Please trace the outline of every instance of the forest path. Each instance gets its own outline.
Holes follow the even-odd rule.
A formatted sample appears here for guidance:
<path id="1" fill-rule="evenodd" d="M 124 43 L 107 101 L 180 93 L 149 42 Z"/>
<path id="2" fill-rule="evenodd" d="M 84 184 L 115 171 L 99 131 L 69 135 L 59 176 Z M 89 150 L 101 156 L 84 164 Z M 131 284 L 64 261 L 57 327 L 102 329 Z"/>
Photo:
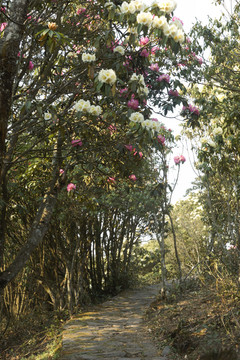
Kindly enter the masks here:
<path id="1" fill-rule="evenodd" d="M 159 356 L 159 351 L 153 343 L 144 325 L 143 318 L 145 312 L 158 293 L 161 285 L 152 285 L 136 290 L 128 290 L 98 306 L 94 306 L 91 311 L 83 313 L 68 322 L 65 326 L 63 334 L 62 352 L 59 360 L 144 360 L 168 360 L 163 356 Z"/>

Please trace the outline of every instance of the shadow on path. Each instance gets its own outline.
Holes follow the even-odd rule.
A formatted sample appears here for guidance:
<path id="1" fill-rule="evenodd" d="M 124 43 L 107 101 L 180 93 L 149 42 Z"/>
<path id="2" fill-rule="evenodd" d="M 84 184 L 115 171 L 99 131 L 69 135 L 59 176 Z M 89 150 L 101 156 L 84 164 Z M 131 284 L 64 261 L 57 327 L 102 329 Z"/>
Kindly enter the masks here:
<path id="1" fill-rule="evenodd" d="M 124 292 L 110 300 L 96 307 L 94 307 L 92 311 L 83 313 L 68 322 L 65 326 L 63 334 L 63 341 L 62 354 L 59 360 L 129 360 L 133 359 L 138 360 L 148 359 L 155 360 L 167 360 L 160 356 L 158 350 L 151 340 L 147 333 L 142 319 L 145 311 L 158 293 L 161 285 L 153 285 L 137 290 L 129 290 Z"/>

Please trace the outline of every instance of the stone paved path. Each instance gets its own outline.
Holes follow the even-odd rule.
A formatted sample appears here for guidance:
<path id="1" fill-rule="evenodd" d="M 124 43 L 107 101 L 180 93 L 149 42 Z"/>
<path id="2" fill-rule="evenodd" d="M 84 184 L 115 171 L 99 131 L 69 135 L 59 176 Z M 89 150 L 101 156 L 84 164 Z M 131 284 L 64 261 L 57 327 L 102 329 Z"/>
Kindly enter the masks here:
<path id="1" fill-rule="evenodd" d="M 65 327 L 63 334 L 63 343 L 62 354 L 59 360 L 141 360 L 145 359 L 152 360 L 166 360 L 166 358 L 160 356 L 158 350 L 152 342 L 144 326 L 143 319 L 144 312 L 156 296 L 161 286 L 153 285 L 137 290 L 129 290 L 98 306 L 93 308 L 90 312 L 83 313 L 68 322 Z"/>

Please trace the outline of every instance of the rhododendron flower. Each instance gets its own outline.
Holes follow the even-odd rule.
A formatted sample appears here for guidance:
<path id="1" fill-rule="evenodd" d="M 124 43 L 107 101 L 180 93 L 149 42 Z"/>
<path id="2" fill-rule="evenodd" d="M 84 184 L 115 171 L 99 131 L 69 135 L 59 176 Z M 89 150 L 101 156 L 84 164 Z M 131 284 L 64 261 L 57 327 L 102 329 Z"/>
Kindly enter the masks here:
<path id="1" fill-rule="evenodd" d="M 170 81 L 170 76 L 167 74 L 163 74 L 159 76 L 156 80 L 160 82 L 163 81 L 167 82 L 168 84 Z"/>
<path id="2" fill-rule="evenodd" d="M 119 90 L 120 94 L 126 93 L 128 90 L 128 88 L 126 87 L 124 88 Z"/>
<path id="3" fill-rule="evenodd" d="M 54 22 L 48 22 L 48 28 L 53 31 L 55 31 L 57 29 L 58 25 Z"/>
<path id="4" fill-rule="evenodd" d="M 115 71 L 111 69 L 103 69 L 99 72 L 98 77 L 99 81 L 105 83 L 112 85 L 116 82 L 117 79 Z"/>
<path id="5" fill-rule="evenodd" d="M 77 11 L 77 15 L 79 15 L 85 12 L 86 12 L 86 8 L 79 8 Z"/>
<path id="6" fill-rule="evenodd" d="M 67 186 L 67 191 L 69 192 L 76 189 L 76 185 L 72 183 L 69 183 Z"/>
<path id="7" fill-rule="evenodd" d="M 163 29 L 167 24 L 167 20 L 165 16 L 159 16 L 161 17 L 155 16 L 153 20 L 152 27 L 153 25 L 153 28 Z"/>
<path id="8" fill-rule="evenodd" d="M 150 26 L 152 22 L 153 16 L 151 13 L 152 12 L 140 12 L 137 16 L 137 23 L 147 26 Z"/>
<path id="9" fill-rule="evenodd" d="M 115 178 L 113 177 L 108 177 L 107 181 L 111 184 L 115 184 L 116 182 Z"/>
<path id="10" fill-rule="evenodd" d="M 165 139 L 166 141 L 165 137 L 166 136 L 164 136 L 160 134 L 160 135 L 157 136 L 157 140 L 160 144 L 164 145 L 165 143 Z"/>
<path id="11" fill-rule="evenodd" d="M 52 114 L 50 112 L 46 112 L 45 114 L 44 112 L 44 119 L 46 120 L 50 120 L 52 118 Z"/>
<path id="12" fill-rule="evenodd" d="M 179 158 L 182 163 L 184 163 L 186 160 L 186 158 L 182 155 L 180 155 Z"/>
<path id="13" fill-rule="evenodd" d="M 157 51 L 161 49 L 157 46 L 154 46 L 151 50 L 151 52 L 154 56 L 156 52 Z"/>
<path id="14" fill-rule="evenodd" d="M 81 140 L 79 139 L 74 139 L 76 140 L 72 140 L 71 143 L 73 147 L 80 146 L 84 145 L 83 144 Z"/>
<path id="15" fill-rule="evenodd" d="M 158 122 L 158 119 L 157 118 L 153 118 L 150 120 L 157 122 Z"/>
<path id="16" fill-rule="evenodd" d="M 154 71 L 158 72 L 159 70 L 159 65 L 156 63 L 152 64 L 151 64 L 150 68 L 153 72 Z"/>
<path id="17" fill-rule="evenodd" d="M 112 135 L 115 131 L 116 133 L 117 129 L 115 125 L 110 125 L 108 128 L 109 132 L 110 130 L 110 135 Z"/>
<path id="18" fill-rule="evenodd" d="M 174 159 L 175 164 L 177 165 L 181 163 L 183 164 L 186 160 L 186 158 L 182 155 L 178 156 L 175 156 Z"/>
<path id="19" fill-rule="evenodd" d="M 175 0 L 171 0 L 167 1 L 165 0 L 161 0 L 158 5 L 159 9 L 167 13 L 168 14 L 169 14 L 175 10 L 177 6 L 177 4 Z"/>
<path id="20" fill-rule="evenodd" d="M 184 25 L 183 21 L 179 18 L 175 16 L 172 18 L 172 21 L 178 24 L 180 23 L 182 27 Z"/>
<path id="21" fill-rule="evenodd" d="M 90 110 L 91 105 L 89 100 L 86 101 L 82 99 L 80 99 L 74 106 L 74 107 L 76 111 L 87 112 Z"/>
<path id="22" fill-rule="evenodd" d="M 144 121 L 144 117 L 141 113 L 137 112 L 135 112 L 131 114 L 130 117 L 130 121 L 138 123 L 142 123 Z"/>
<path id="23" fill-rule="evenodd" d="M 98 106 L 92 105 L 91 105 L 88 112 L 93 115 L 98 116 L 102 113 L 102 109 L 101 106 L 97 105 Z"/>
<path id="24" fill-rule="evenodd" d="M 0 28 L 0 32 L 4 31 L 5 27 L 6 29 L 7 23 L 8 22 L 3 22 L 2 24 L 1 22 Z"/>
<path id="25" fill-rule="evenodd" d="M 82 61 L 85 62 L 92 62 L 96 61 L 96 57 L 95 54 L 83 53 L 82 56 Z"/>
<path id="26" fill-rule="evenodd" d="M 149 52 L 145 49 L 143 49 L 140 54 L 140 56 L 144 57 L 148 57 L 149 56 Z"/>
<path id="27" fill-rule="evenodd" d="M 64 174 L 64 170 L 62 169 L 60 169 L 59 172 L 61 175 Z"/>
<path id="28" fill-rule="evenodd" d="M 142 37 L 139 42 L 141 46 L 143 46 L 147 44 L 149 42 L 149 38 L 147 37 Z"/>
<path id="29" fill-rule="evenodd" d="M 138 153 L 138 154 L 141 159 L 143 157 L 143 153 L 141 152 Z"/>
<path id="30" fill-rule="evenodd" d="M 180 163 L 180 157 L 179 156 L 175 156 L 174 159 L 174 161 L 176 165 Z"/>
<path id="31" fill-rule="evenodd" d="M 121 46 L 116 46 L 113 51 L 114 52 L 118 52 L 119 54 L 124 55 L 125 53 L 125 49 Z"/>
<path id="32" fill-rule="evenodd" d="M 214 136 L 221 135 L 223 132 L 222 128 L 218 127 L 214 129 L 213 130 L 213 134 Z"/>
<path id="33" fill-rule="evenodd" d="M 137 110 L 139 105 L 139 101 L 136 99 L 132 98 L 132 99 L 128 101 L 127 105 L 128 107 L 134 109 L 132 110 Z"/>
<path id="34" fill-rule="evenodd" d="M 136 181 L 137 179 L 135 175 L 133 174 L 129 176 L 129 179 L 133 181 Z"/>
<path id="35" fill-rule="evenodd" d="M 124 145 L 126 149 L 130 151 L 130 153 L 133 149 L 133 146 L 131 145 Z"/>
<path id="36" fill-rule="evenodd" d="M 30 71 L 32 71 L 34 67 L 34 65 L 32 61 L 29 61 L 29 63 L 28 67 Z"/>
<path id="37" fill-rule="evenodd" d="M 179 94 L 177 90 L 169 90 L 168 94 L 171 96 L 178 97 L 179 95 Z"/>

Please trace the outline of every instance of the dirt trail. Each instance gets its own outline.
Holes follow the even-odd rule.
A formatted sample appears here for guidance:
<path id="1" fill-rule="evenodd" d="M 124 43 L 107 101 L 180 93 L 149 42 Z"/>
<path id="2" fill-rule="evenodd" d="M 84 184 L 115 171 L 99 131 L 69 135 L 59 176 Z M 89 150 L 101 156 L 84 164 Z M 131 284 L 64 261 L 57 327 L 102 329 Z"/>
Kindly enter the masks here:
<path id="1" fill-rule="evenodd" d="M 129 290 L 100 305 L 95 307 L 89 312 L 83 313 L 68 322 L 65 327 L 63 334 L 63 343 L 62 354 L 59 360 L 144 360 L 167 360 L 165 356 L 160 356 L 158 350 L 151 340 L 146 329 L 144 329 L 143 317 L 144 313 L 159 291 L 160 285 L 153 285 L 137 290 Z"/>

